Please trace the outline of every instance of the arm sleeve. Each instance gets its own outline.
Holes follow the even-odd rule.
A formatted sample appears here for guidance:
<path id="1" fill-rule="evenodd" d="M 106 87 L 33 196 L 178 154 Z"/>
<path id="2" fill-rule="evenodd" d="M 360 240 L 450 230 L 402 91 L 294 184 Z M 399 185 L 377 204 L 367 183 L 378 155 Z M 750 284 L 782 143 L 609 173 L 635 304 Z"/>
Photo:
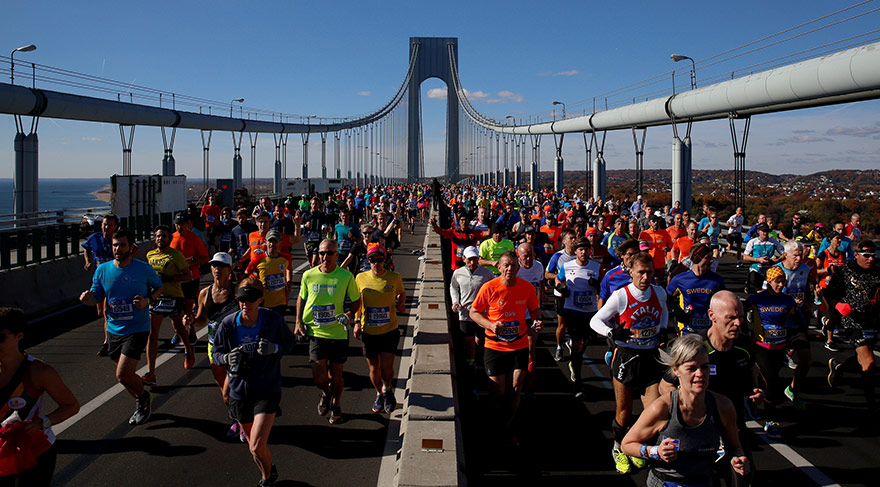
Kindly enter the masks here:
<path id="1" fill-rule="evenodd" d="M 564 266 L 564 262 L 563 264 L 559 266 L 559 269 L 556 276 L 559 281 L 564 282 L 565 282 L 566 278 L 565 277 Z"/>
<path id="2" fill-rule="evenodd" d="M 97 301 L 101 301 L 105 298 L 106 294 L 105 290 L 102 284 L 103 271 L 102 266 L 98 266 L 96 271 L 93 277 L 91 287 L 90 289 L 94 297 Z"/>
<path id="3" fill-rule="evenodd" d="M 669 316 L 668 309 L 666 305 L 667 299 L 666 293 L 662 287 L 656 285 L 652 287 L 653 291 L 658 293 L 658 298 L 661 304 L 662 313 L 660 319 L 659 328 L 663 329 L 668 327 Z"/>
<path id="4" fill-rule="evenodd" d="M 455 273 L 452 274 L 450 285 L 450 297 L 453 304 L 459 301 L 461 296 L 460 289 L 458 282 L 456 278 Z"/>
<path id="5" fill-rule="evenodd" d="M 614 292 L 609 298 L 602 308 L 598 310 L 596 314 L 590 319 L 590 327 L 598 334 L 602 337 L 607 336 L 610 330 L 612 322 L 615 316 L 619 316 L 620 298 L 622 292 Z"/>
<path id="6" fill-rule="evenodd" d="M 213 360 L 216 365 L 222 366 L 226 366 L 225 356 L 231 349 L 227 334 L 225 325 L 227 319 L 224 319 L 217 328 L 214 338 L 212 349 L 212 354 Z M 229 316 L 236 316 L 233 314 Z"/>

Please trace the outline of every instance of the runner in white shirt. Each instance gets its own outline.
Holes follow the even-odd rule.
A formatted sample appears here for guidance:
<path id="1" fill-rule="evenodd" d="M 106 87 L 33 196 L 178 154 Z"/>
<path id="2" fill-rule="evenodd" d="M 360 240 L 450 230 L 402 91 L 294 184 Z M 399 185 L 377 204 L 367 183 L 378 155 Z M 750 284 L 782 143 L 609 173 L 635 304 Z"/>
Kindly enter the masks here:
<path id="1" fill-rule="evenodd" d="M 538 299 L 539 304 L 543 304 L 542 299 L 543 295 L 542 288 L 542 284 L 545 277 L 545 270 L 541 262 L 535 259 L 535 254 L 533 246 L 529 243 L 526 242 L 519 244 L 516 250 L 520 266 L 516 276 L 530 283 L 535 289 Z M 536 337 L 529 335 L 529 361 L 527 373 L 524 385 L 523 397 L 529 399 L 534 398 L 534 385 L 535 375 L 534 370 L 536 362 Z"/>
<path id="2" fill-rule="evenodd" d="M 735 214 L 730 217 L 726 222 L 726 226 L 728 230 L 728 250 L 733 250 L 735 244 L 736 251 L 737 267 L 741 267 L 742 263 L 742 227 L 744 220 L 742 207 L 737 207 Z"/>

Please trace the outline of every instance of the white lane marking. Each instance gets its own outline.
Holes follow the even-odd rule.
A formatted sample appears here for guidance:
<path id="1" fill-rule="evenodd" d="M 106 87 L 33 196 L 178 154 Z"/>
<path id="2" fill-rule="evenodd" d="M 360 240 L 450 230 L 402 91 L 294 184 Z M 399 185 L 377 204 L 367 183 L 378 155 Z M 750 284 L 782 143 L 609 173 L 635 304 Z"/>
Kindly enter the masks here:
<path id="1" fill-rule="evenodd" d="M 822 472 L 814 465 L 809 462 L 802 456 L 789 446 L 775 439 L 769 437 L 764 433 L 763 428 L 757 421 L 748 421 L 746 424 L 748 428 L 778 453 L 782 456 L 821 487 L 840 487 L 840 484 L 836 483 Z"/>
<path id="2" fill-rule="evenodd" d="M 390 416 L 383 455 L 381 460 L 377 485 L 395 485 L 394 480 L 397 474 L 397 462 L 399 453 L 402 446 L 400 433 L 402 424 L 403 409 L 399 408 Z M 396 385 L 402 384 L 409 378 L 411 366 L 413 338 L 411 334 L 405 337 L 402 351 L 410 350 L 409 356 L 402 354 L 396 376 Z M 425 260 L 421 260 L 417 273 L 418 278 L 414 290 L 414 305 L 420 301 L 423 284 L 423 277 L 425 269 Z M 405 393 L 408 388 L 395 387 L 394 392 L 396 401 L 402 406 L 405 401 Z M 417 307 L 412 307 L 406 317 L 406 324 L 407 328 L 415 319 Z M 426 234 L 423 248 L 427 249 L 428 241 L 428 234 Z"/>
<path id="3" fill-rule="evenodd" d="M 57 437 L 66 430 L 90 414 L 125 390 L 121 384 L 116 383 L 99 395 L 81 407 L 78 413 L 60 424 L 52 427 L 54 433 Z M 183 345 L 178 345 L 157 358 L 156 365 L 157 370 L 162 365 L 173 357 L 183 355 L 179 352 L 183 349 Z M 145 365 L 136 372 L 139 377 L 145 374 L 149 371 L 148 365 Z M 202 339 L 208 332 L 207 326 L 197 332 L 197 338 Z M 308 266 L 308 261 L 294 269 L 294 274 Z"/>

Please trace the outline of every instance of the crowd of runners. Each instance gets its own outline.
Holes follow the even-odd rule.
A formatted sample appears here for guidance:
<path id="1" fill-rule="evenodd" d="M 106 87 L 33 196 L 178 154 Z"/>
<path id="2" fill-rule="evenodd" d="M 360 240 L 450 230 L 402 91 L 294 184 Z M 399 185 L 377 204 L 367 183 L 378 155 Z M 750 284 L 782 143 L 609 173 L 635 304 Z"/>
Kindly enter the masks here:
<path id="1" fill-rule="evenodd" d="M 261 474 L 260 485 L 273 485 L 278 476 L 267 442 L 282 396 L 280 358 L 305 341 L 316 390 L 316 412 L 334 425 L 343 422 L 344 369 L 351 340 L 360 340 L 376 395 L 372 405 L 346 405 L 346 410 L 369 407 L 375 414 L 395 411 L 394 364 L 400 341 L 398 314 L 406 313 L 406 292 L 393 260 L 404 233 L 426 224 L 449 243 L 451 327 L 462 345 L 455 350 L 467 367 L 462 376 L 478 394 L 476 375 L 481 368 L 488 377 L 489 406 L 495 410 L 500 444 L 516 443 L 520 400 L 534 395 L 536 346 L 543 334 L 555 340 L 554 360 L 568 363 L 572 395 L 586 400 L 581 375 L 585 358 L 606 362 L 617 407 L 611 426 L 613 463 L 620 474 L 650 467 L 649 485 L 710 485 L 720 476 L 746 483 L 751 473 L 749 449 L 739 441 L 747 418 L 761 418 L 767 435 L 778 436 L 777 409 L 789 402 L 798 409 L 808 407 L 800 394 L 812 360 L 809 343 L 818 334 L 834 357 L 828 363 L 828 384 L 834 386 L 846 370 L 859 375 L 868 407 L 876 409 L 873 349 L 880 315 L 880 277 L 873 240 L 862 238 L 858 214 L 848 222 L 807 222 L 801 213 L 779 228 L 759 214 L 750 228 L 741 207 L 724 219 L 711 206 L 693 214 L 678 205 L 657 208 L 643 198 L 596 200 L 575 194 L 529 191 L 500 187 L 431 185 L 397 185 L 341 190 L 325 195 L 305 195 L 274 201 L 263 197 L 254 208 L 220 207 L 215 198 L 174 216 L 174 228 L 158 225 L 143 261 L 133 235 L 112 214 L 104 217 L 100 229 L 83 244 L 86 271 L 92 273 L 92 284 L 78 298 L 104 316 L 105 340 L 97 354 L 113 359 L 116 378 L 137 403 L 128 423 L 142 426 L 153 414 L 150 387 L 162 383 L 156 371 L 158 344 L 165 317 L 175 329 L 171 344 L 183 346 L 183 368 L 194 368 L 198 329 L 207 325 L 209 364 L 231 422 L 228 435 L 247 443 Z M 39 361 L 22 377 L 17 371 L 25 355 L 14 353 L 27 325 L 19 311 L 4 309 L 0 316 L 0 348 L 1 383 L 24 383 L 27 396 L 35 400 L 45 390 L 60 406 L 44 415 L 38 402 L 25 406 L 27 426 L 53 443 L 52 426 L 76 413 L 77 401 L 51 368 Z M 749 267 L 746 282 L 726 282 L 715 270 L 725 252 Z M 36 455 L 42 471 L 54 469 L 54 451 Z M 603 357 L 587 357 L 586 343 L 608 345 Z M 292 249 L 301 244 L 306 255 L 298 277 Z M 542 333 L 546 316 L 555 317 L 554 334 Z M 795 369 L 792 380 L 783 382 L 779 370 L 787 365 Z M 145 353 L 149 372 L 139 377 L 135 371 Z M 210 284 L 201 287 L 201 273 L 210 271 Z M 635 398 L 642 402 L 642 414 L 634 415 Z M 728 289 L 743 290 L 748 298 L 741 300 Z"/>
<path id="2" fill-rule="evenodd" d="M 809 342 L 820 336 L 825 348 L 834 354 L 827 364 L 827 384 L 833 388 L 846 370 L 859 376 L 868 409 L 876 410 L 874 348 L 880 321 L 880 269 L 875 263 L 875 242 L 862 236 L 859 215 L 852 215 L 850 221 L 808 222 L 802 213 L 794 213 L 789 224 L 776 226 L 762 213 L 750 225 L 741 207 L 722 215 L 709 205 L 693 213 L 679 205 L 656 207 L 641 197 L 603 200 L 545 191 L 533 192 L 512 188 L 450 186 L 441 193 L 450 224 L 446 229 L 432 221 L 433 230 L 451 243 L 451 301 L 463 338 L 461 351 L 473 385 L 481 348 L 493 418 L 498 418 L 499 442 L 518 443 L 515 419 L 521 399 L 532 397 L 535 386 L 535 348 L 546 317 L 556 315 L 554 361 L 568 363 L 572 395 L 586 400 L 581 376 L 584 359 L 604 361 L 613 386 L 616 410 L 611 426 L 611 454 L 616 470 L 623 474 L 649 467 L 648 485 L 712 485 L 722 477 L 732 485 L 747 485 L 751 479 L 750 452 L 739 440 L 747 419 L 760 420 L 767 437 L 779 437 L 778 409 L 788 403 L 798 411 L 808 407 L 801 394 L 812 359 Z M 729 253 L 737 267 L 749 266 L 745 282 L 726 282 L 717 272 L 720 258 Z M 604 357 L 586 357 L 585 343 L 608 344 Z M 786 365 L 794 369 L 792 380 L 783 381 L 779 371 Z M 643 412 L 637 417 L 633 414 L 633 401 L 640 398 Z M 742 290 L 744 300 L 729 290 Z"/>

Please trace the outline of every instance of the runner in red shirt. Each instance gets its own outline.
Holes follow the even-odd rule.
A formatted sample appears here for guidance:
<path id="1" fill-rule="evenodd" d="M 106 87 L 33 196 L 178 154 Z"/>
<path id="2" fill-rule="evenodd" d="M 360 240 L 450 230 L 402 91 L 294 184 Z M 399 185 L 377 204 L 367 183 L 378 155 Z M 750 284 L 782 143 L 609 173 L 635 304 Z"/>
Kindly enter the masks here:
<path id="1" fill-rule="evenodd" d="M 200 214 L 205 223 L 205 233 L 209 248 L 213 253 L 216 248 L 217 231 L 220 226 L 220 219 L 221 207 L 216 204 L 216 198 L 213 193 L 208 195 L 206 204 L 202 208 Z"/>

